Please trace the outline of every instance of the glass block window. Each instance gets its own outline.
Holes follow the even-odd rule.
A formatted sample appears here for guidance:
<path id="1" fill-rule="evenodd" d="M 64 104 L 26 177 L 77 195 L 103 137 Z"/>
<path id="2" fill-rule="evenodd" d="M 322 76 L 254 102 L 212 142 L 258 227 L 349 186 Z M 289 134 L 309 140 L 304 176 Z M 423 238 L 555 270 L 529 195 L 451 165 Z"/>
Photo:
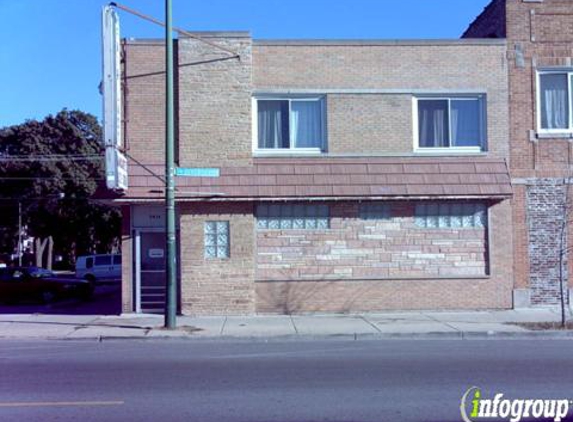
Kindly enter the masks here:
<path id="1" fill-rule="evenodd" d="M 361 219 L 368 220 L 387 220 L 391 218 L 391 213 L 389 204 L 381 203 L 362 203 L 359 207 L 359 215 Z"/>
<path id="2" fill-rule="evenodd" d="M 230 252 L 230 246 L 229 223 L 228 221 L 206 221 L 204 227 L 204 255 L 206 259 L 229 258 Z"/>
<path id="3" fill-rule="evenodd" d="M 256 214 L 257 216 L 257 229 L 262 230 L 319 230 L 330 228 L 329 209 L 327 205 L 304 204 L 261 204 L 257 206 Z"/>
<path id="4" fill-rule="evenodd" d="M 484 204 L 468 203 L 423 203 L 416 205 L 415 211 L 415 222 L 416 226 L 424 228 L 482 228 L 487 226 L 487 208 Z"/>

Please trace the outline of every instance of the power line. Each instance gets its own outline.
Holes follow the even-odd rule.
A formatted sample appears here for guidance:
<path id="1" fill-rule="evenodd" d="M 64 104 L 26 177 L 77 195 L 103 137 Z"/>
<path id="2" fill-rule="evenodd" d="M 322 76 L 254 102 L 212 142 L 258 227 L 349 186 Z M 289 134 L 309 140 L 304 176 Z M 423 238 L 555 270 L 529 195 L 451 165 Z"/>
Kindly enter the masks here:
<path id="1" fill-rule="evenodd" d="M 35 154 L 31 152 L 27 154 L 16 154 L 0 153 L 0 158 L 2 157 L 11 158 L 28 157 L 32 156 L 37 157 L 91 157 L 102 156 L 104 151 L 102 149 L 100 153 L 93 153 L 89 154 L 77 153 L 49 153 Z"/>
<path id="2" fill-rule="evenodd" d="M 59 156 L 41 155 L 39 156 L 4 156 L 0 157 L 0 163 L 27 162 L 46 162 L 69 161 L 98 161 L 103 160 L 106 158 L 100 155 L 86 156 L 69 156 L 63 155 Z"/>
<path id="3" fill-rule="evenodd" d="M 237 52 L 213 42 L 206 40 L 199 36 L 189 32 L 176 27 L 171 28 L 177 32 L 186 36 L 213 47 L 226 52 L 234 56 L 231 58 L 236 58 L 240 59 L 240 54 Z M 143 19 L 151 22 L 163 27 L 165 27 L 165 23 L 158 20 L 150 16 L 144 14 L 128 7 L 111 1 L 110 5 L 118 8 L 124 11 L 132 14 Z"/>
<path id="4" fill-rule="evenodd" d="M 4 177 L 0 176 L 0 180 L 78 180 L 81 176 L 75 177 L 67 177 L 47 176 L 31 176 L 27 177 L 11 176 Z M 100 181 L 107 180 L 104 178 L 96 178 L 90 177 L 89 180 Z"/>

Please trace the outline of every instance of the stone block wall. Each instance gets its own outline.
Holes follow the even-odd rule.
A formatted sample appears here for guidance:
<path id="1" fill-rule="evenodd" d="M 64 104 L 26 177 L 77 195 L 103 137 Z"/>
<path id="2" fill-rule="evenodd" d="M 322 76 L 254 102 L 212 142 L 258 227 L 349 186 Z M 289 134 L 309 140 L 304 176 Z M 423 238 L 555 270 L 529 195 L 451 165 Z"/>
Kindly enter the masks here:
<path id="1" fill-rule="evenodd" d="M 477 276 L 486 276 L 488 268 L 487 247 L 487 232 L 486 228 L 433 229 L 417 227 L 414 220 L 414 202 L 389 204 L 391 216 L 387 219 L 361 219 L 359 215 L 359 203 L 330 203 L 330 228 L 321 230 L 257 230 L 257 280 L 306 280 L 431 278 Z"/>
<path id="2" fill-rule="evenodd" d="M 356 217 L 358 204 L 342 203 L 333 207 L 332 234 L 285 235 L 280 232 L 257 231 L 256 309 L 258 313 L 352 312 L 416 309 L 506 309 L 512 306 L 512 291 L 513 285 L 511 208 L 508 200 L 489 206 L 489 231 L 470 229 L 456 233 L 433 229 L 422 236 L 416 236 L 414 232 L 419 229 L 412 226 L 412 205 L 407 203 L 396 204 L 396 221 L 383 223 L 359 222 Z M 404 233 L 396 230 L 399 224 Z M 431 232 L 436 236 L 430 240 Z"/>

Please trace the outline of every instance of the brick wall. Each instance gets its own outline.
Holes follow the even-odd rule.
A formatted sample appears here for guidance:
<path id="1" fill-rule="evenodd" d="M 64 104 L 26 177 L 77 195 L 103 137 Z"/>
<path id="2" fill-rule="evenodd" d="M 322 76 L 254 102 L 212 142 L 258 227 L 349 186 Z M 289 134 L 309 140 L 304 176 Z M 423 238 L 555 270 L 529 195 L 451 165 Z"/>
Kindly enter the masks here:
<path id="1" fill-rule="evenodd" d="M 413 146 L 412 95 L 340 95 L 332 94 L 327 96 L 328 150 L 332 153 L 387 153 L 412 152 Z"/>
<path id="2" fill-rule="evenodd" d="M 121 206 L 122 218 L 121 239 L 122 255 L 122 267 L 121 271 L 122 277 L 122 290 L 121 295 L 122 301 L 121 306 L 123 312 L 129 313 L 134 311 L 133 296 L 133 262 L 132 255 L 133 239 L 131 231 L 131 215 L 129 206 Z"/>
<path id="3" fill-rule="evenodd" d="M 567 235 L 566 230 L 563 226 L 563 220 L 571 210 L 565 207 L 566 199 L 566 190 L 562 180 L 548 179 L 534 179 L 527 192 L 527 206 L 528 212 L 531 298 L 532 304 L 555 304 L 560 303 L 560 251 L 567 249 Z M 568 269 L 567 264 L 567 255 L 562 263 L 563 278 L 567 280 Z"/>
<path id="4" fill-rule="evenodd" d="M 254 224 L 252 204 L 195 204 L 191 205 L 183 205 L 180 210 L 180 241 L 182 313 L 188 315 L 217 314 L 250 314 L 255 312 L 254 301 Z M 204 221 L 230 221 L 230 259 L 205 259 L 204 254 Z"/>
<path id="5" fill-rule="evenodd" d="M 330 151 L 341 154 L 408 153 L 412 150 L 412 93 L 463 92 L 468 90 L 487 94 L 489 155 L 504 158 L 509 156 L 507 140 L 507 110 L 506 47 L 503 42 L 433 42 L 316 44 L 312 42 L 290 43 L 257 42 L 252 46 L 248 36 L 229 36 L 214 41 L 241 51 L 241 60 L 217 60 L 226 55 L 189 39 L 178 40 L 178 160 L 182 166 L 249 166 L 251 162 L 251 93 L 269 90 L 279 92 L 291 90 L 329 91 L 326 98 Z M 343 239 L 350 242 L 333 250 L 359 251 L 357 258 L 366 259 L 367 265 L 303 265 L 309 277 L 300 282 L 262 281 L 255 283 L 255 233 L 252 204 L 204 204 L 184 205 L 181 210 L 182 311 L 186 314 L 235 314 L 289 310 L 307 311 L 318 310 L 329 311 L 438 308 L 508 308 L 511 304 L 508 289 L 512 284 L 511 255 L 510 211 L 505 202 L 494 206 L 496 237 L 492 239 L 491 276 L 485 276 L 484 232 L 479 240 L 469 231 L 442 240 L 453 244 L 427 245 L 428 251 L 418 252 L 408 248 L 429 239 L 410 239 L 398 233 L 409 228 L 407 218 L 394 224 L 393 245 L 386 245 L 398 262 L 395 268 L 382 250 L 369 254 L 373 239 Z M 164 97 L 163 48 L 160 42 L 129 41 L 125 51 L 126 105 L 126 137 L 131 155 L 145 163 L 161 163 L 164 155 Z M 231 224 L 231 257 L 227 260 L 206 261 L 203 255 L 203 222 L 214 219 L 230 220 Z M 380 228 L 359 228 L 356 223 L 340 230 L 351 237 L 363 229 L 363 235 L 378 236 Z M 131 288 L 124 283 L 124 310 L 131 306 Z M 388 275 L 381 281 L 378 267 L 374 272 L 370 264 L 383 263 Z M 455 256 L 438 251 L 462 243 Z M 339 280 L 310 277 L 312 267 L 316 274 L 336 275 Z M 404 273 L 425 278 L 417 280 L 400 280 Z M 304 299 L 290 300 L 289 292 L 301 292 Z M 469 271 L 478 278 L 451 278 L 436 280 L 431 277 L 468 277 Z M 352 214 L 357 205 L 348 205 L 340 211 Z M 307 258 L 315 259 L 319 254 L 312 252 Z M 129 241 L 126 237 L 124 247 L 128 249 Z M 405 204 L 401 212 L 408 215 Z"/>
<path id="6" fill-rule="evenodd" d="M 514 193 L 511 202 L 512 206 L 514 233 L 514 251 L 515 289 L 525 289 L 529 287 L 529 272 L 530 268 L 529 257 L 529 232 L 527 220 L 528 216 L 527 203 L 527 186 L 523 185 L 513 185 Z"/>
<path id="7" fill-rule="evenodd" d="M 506 38 L 506 0 L 492 0 L 486 7 L 482 13 L 473 21 L 461 37 L 468 38 Z"/>
<path id="8" fill-rule="evenodd" d="M 257 92 L 330 92 L 327 96 L 329 151 L 336 153 L 411 153 L 413 144 L 412 93 L 468 92 L 468 90 L 487 94 L 488 140 L 490 156 L 506 158 L 509 154 L 507 138 L 508 130 L 506 46 L 502 40 L 484 44 L 460 41 L 412 42 L 353 42 L 271 41 L 255 41 L 253 45 L 253 89 Z"/>
<path id="9" fill-rule="evenodd" d="M 546 138 L 536 140 L 536 69 L 556 66 L 571 66 L 573 54 L 569 44 L 573 39 L 573 2 L 560 0 L 545 0 L 541 2 L 528 2 L 520 0 L 495 0 L 485 12 L 499 10 L 495 13 L 485 13 L 474 22 L 463 36 L 486 37 L 490 27 L 499 26 L 502 15 L 506 15 L 510 101 L 510 170 L 516 189 L 514 200 L 514 223 L 516 288 L 530 288 L 533 304 L 555 303 L 556 289 L 554 275 L 558 268 L 555 262 L 555 245 L 549 238 L 543 254 L 529 255 L 541 247 L 545 235 L 554 231 L 553 222 L 558 218 L 558 214 L 550 215 L 562 194 L 557 186 L 559 179 L 570 175 L 573 158 L 571 145 L 567 140 Z M 550 201 L 540 215 L 540 204 L 536 198 L 545 198 Z M 569 285 L 573 286 L 573 280 L 569 280 Z M 527 206 L 535 206 L 530 211 Z"/>
<path id="10" fill-rule="evenodd" d="M 125 143 L 129 154 L 144 163 L 157 162 L 165 155 L 165 62 L 165 46 L 159 41 L 141 41 L 126 41 L 123 45 L 124 66 L 123 99 L 125 113 L 124 134 Z"/>
<path id="11" fill-rule="evenodd" d="M 490 275 L 486 275 L 485 231 L 473 229 L 463 230 L 426 230 L 413 227 L 412 204 L 395 204 L 396 216 L 391 221 L 377 223 L 356 220 L 357 205 L 350 203 L 335 205 L 332 212 L 331 229 L 324 233 L 310 232 L 258 231 L 257 236 L 256 308 L 259 313 L 335 312 L 354 312 L 399 309 L 470 309 L 511 307 L 512 268 L 506 264 L 512 258 L 511 213 L 508 200 L 490 207 Z"/>
<path id="12" fill-rule="evenodd" d="M 238 52 L 241 58 L 228 59 L 229 54 L 193 39 L 184 38 L 179 41 L 179 129 L 180 146 L 179 152 L 181 166 L 248 166 L 252 164 L 251 104 L 252 80 L 252 67 L 251 38 L 247 33 L 243 35 L 202 35 L 212 42 Z"/>
<path id="13" fill-rule="evenodd" d="M 470 91 L 487 93 L 488 133 L 489 155 L 496 157 L 508 157 L 507 136 L 507 109 L 506 48 L 503 43 L 489 44 L 454 41 L 394 44 L 381 42 L 314 45 L 310 42 L 277 45 L 260 41 L 253 44 L 247 34 L 205 35 L 210 40 L 239 52 L 242 59 L 223 59 L 229 55 L 192 39 L 182 37 L 177 44 L 176 57 L 178 61 L 176 76 L 178 159 L 181 166 L 248 166 L 252 164 L 252 92 L 285 92 L 295 89 L 310 90 L 318 93 L 331 90 L 326 97 L 329 151 L 336 154 L 385 153 L 411 153 L 413 148 L 412 93 L 466 92 Z M 164 45 L 155 41 L 127 41 L 124 46 L 125 72 L 126 141 L 130 155 L 145 163 L 161 162 L 164 155 Z M 345 89 L 356 90 L 355 94 L 331 92 Z M 367 90 L 383 90 L 376 94 Z"/>

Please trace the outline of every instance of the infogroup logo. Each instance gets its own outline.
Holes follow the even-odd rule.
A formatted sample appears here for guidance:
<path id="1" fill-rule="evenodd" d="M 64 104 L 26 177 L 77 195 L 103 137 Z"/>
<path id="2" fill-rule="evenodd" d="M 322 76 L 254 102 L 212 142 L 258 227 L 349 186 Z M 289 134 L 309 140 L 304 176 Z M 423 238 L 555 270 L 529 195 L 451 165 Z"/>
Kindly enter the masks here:
<path id="1" fill-rule="evenodd" d="M 545 421 L 552 420 L 556 422 L 560 422 L 568 414 L 570 406 L 573 405 L 573 401 L 568 399 L 505 399 L 503 393 L 495 393 L 492 399 L 487 399 L 482 396 L 482 390 L 475 386 L 468 389 L 463 395 L 461 400 L 460 409 L 463 422 L 473 422 L 495 418 L 498 420 L 508 420 L 511 422 L 520 422 L 523 418 L 530 419 L 542 419 Z"/>

